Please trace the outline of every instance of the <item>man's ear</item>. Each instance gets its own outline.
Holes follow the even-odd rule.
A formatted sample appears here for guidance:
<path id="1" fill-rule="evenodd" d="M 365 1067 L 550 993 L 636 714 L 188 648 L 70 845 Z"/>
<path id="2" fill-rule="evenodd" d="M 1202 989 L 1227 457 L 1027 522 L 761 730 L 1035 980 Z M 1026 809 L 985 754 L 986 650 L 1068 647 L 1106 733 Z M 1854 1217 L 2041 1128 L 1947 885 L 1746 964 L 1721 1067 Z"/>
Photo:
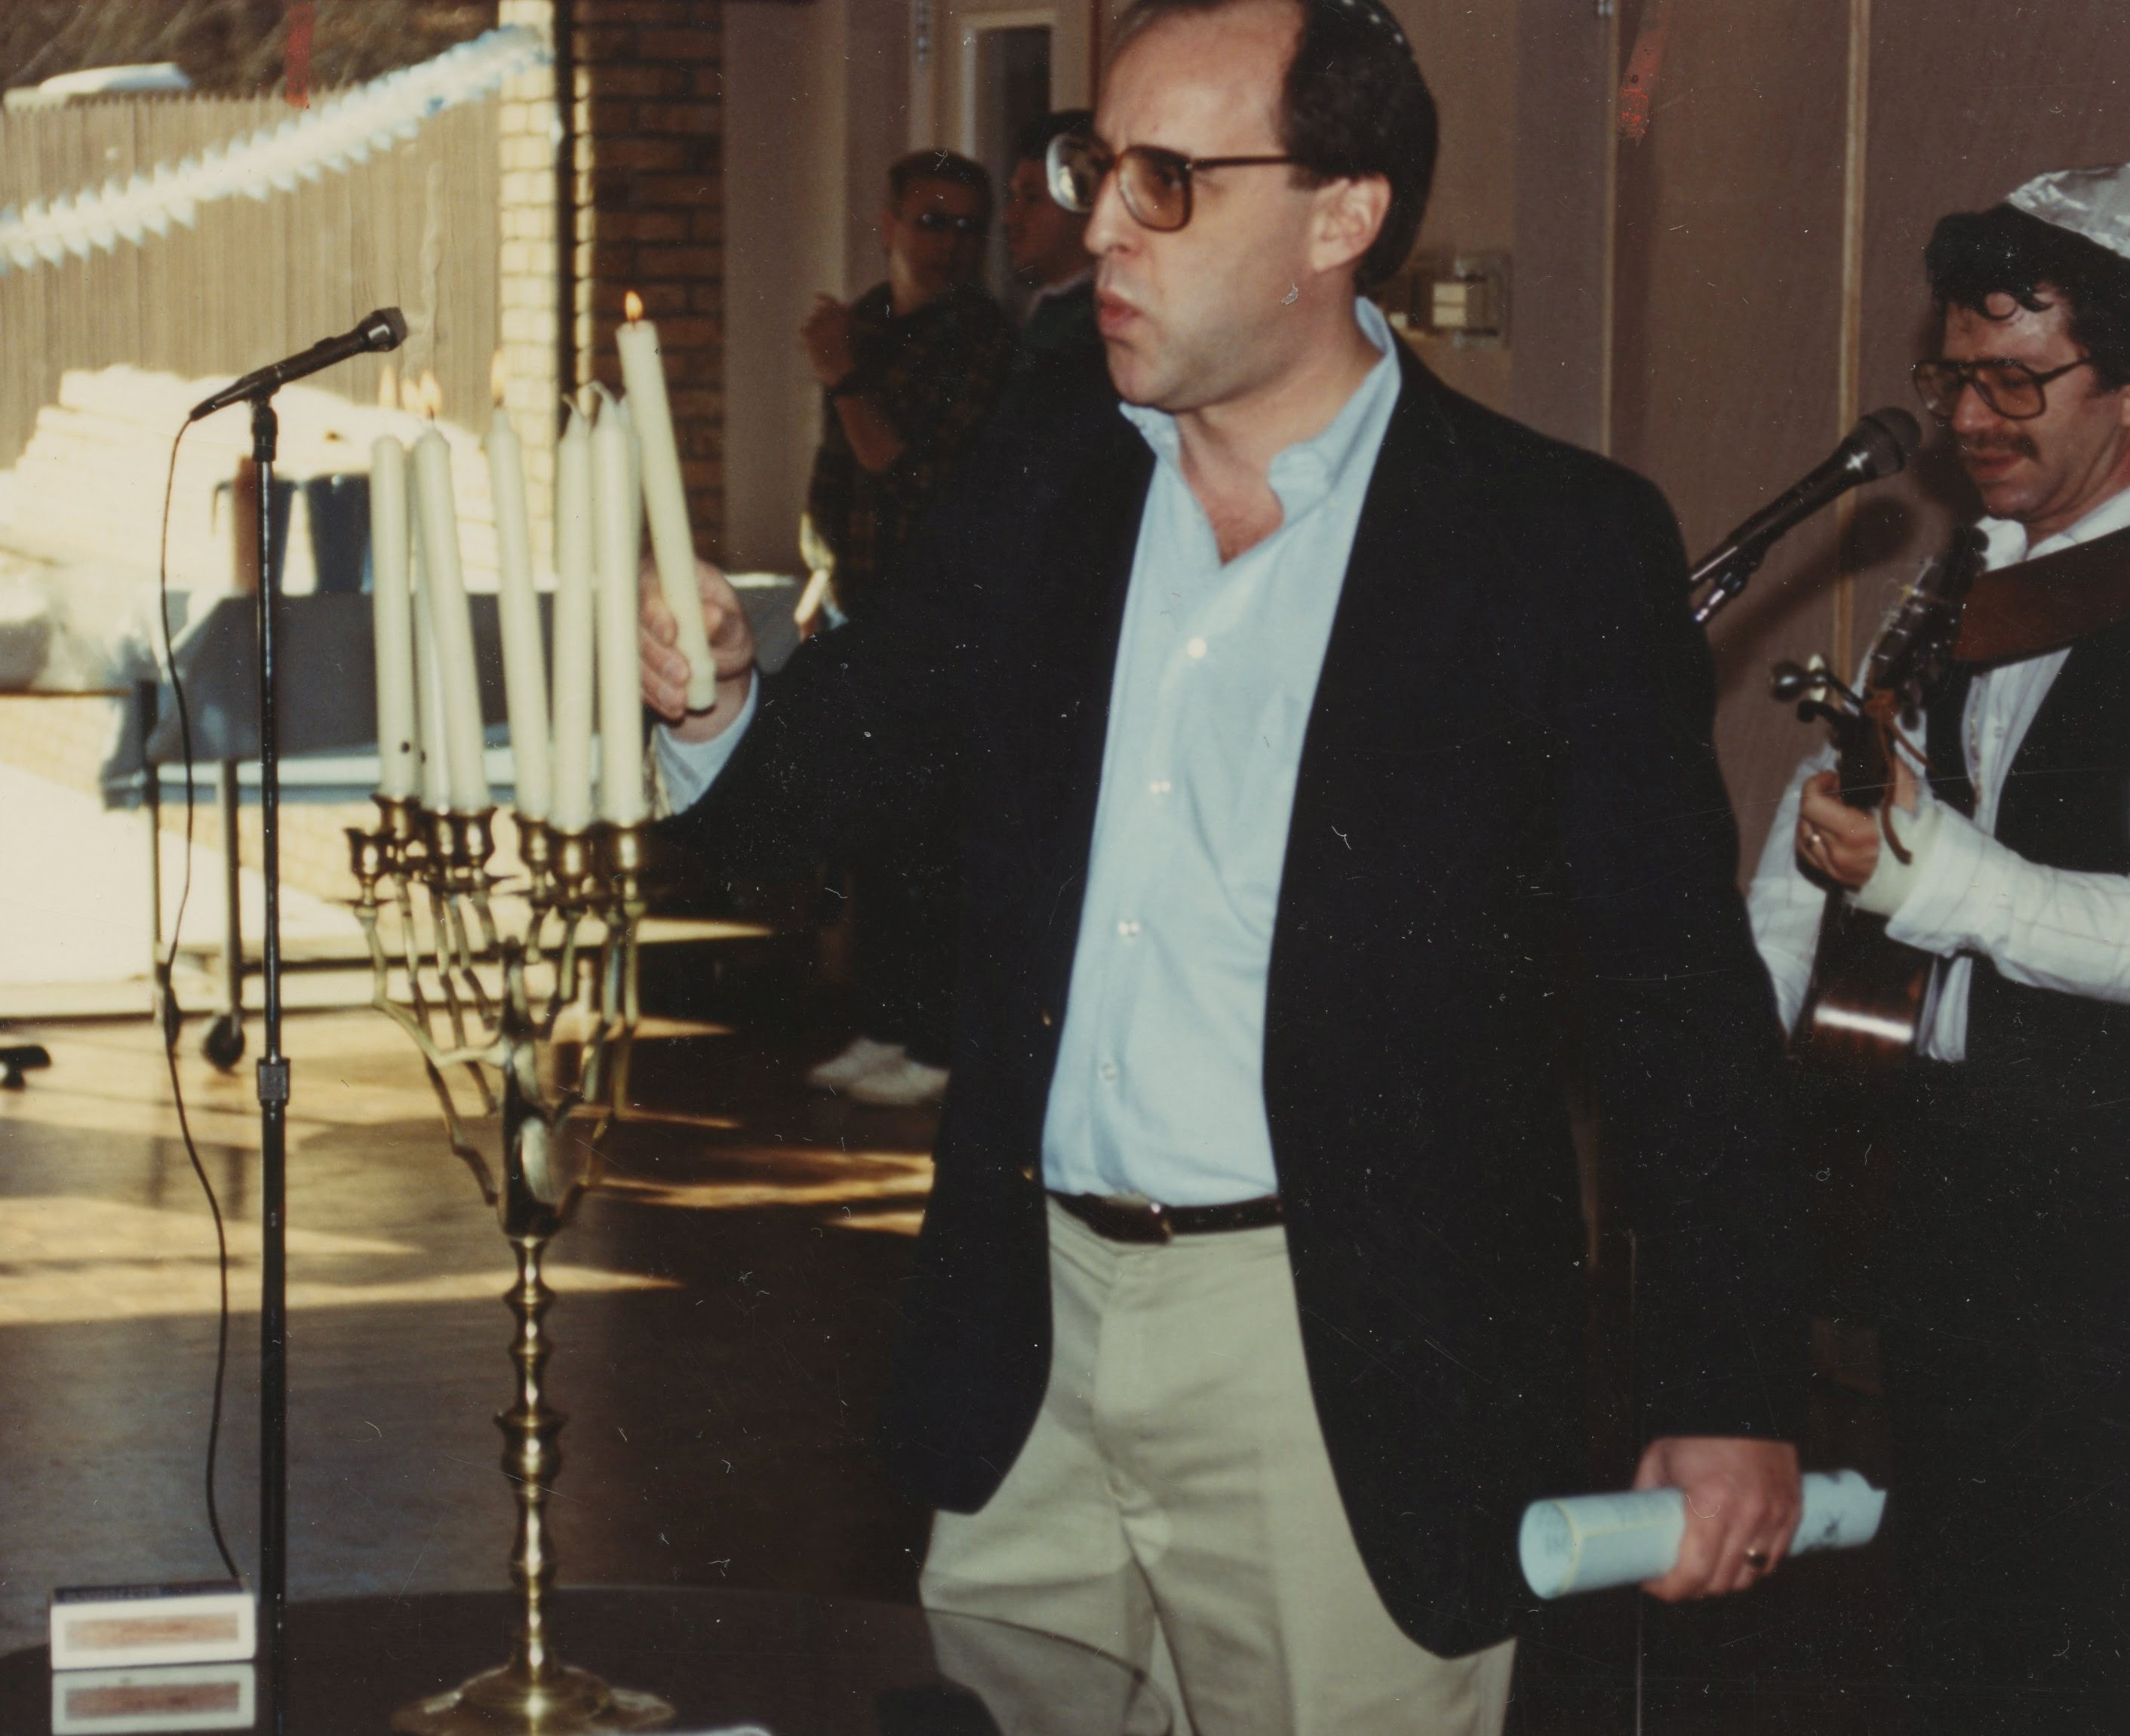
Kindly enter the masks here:
<path id="1" fill-rule="evenodd" d="M 1330 181 L 1320 189 L 1309 263 L 1318 272 L 1334 272 L 1361 259 L 1382 231 L 1392 198 L 1387 179 L 1379 175 Z"/>

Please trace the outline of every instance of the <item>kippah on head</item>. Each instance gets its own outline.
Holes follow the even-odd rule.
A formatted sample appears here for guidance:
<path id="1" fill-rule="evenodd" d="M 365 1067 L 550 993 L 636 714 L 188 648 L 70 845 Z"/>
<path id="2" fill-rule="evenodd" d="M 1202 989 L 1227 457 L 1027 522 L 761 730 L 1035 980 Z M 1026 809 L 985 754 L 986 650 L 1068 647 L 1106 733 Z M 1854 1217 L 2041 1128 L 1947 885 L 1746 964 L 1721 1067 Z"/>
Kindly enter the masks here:
<path id="1" fill-rule="evenodd" d="M 2043 222 L 2074 232 L 2124 258 L 2130 258 L 2130 164 L 2052 172 L 2033 178 L 2009 195 L 2005 203 Z"/>
<path id="2" fill-rule="evenodd" d="M 1350 17 L 1383 31 L 1394 42 L 1411 54 L 1411 45 L 1402 27 L 1378 0 L 1304 0 L 1305 4 L 1317 4 Z"/>

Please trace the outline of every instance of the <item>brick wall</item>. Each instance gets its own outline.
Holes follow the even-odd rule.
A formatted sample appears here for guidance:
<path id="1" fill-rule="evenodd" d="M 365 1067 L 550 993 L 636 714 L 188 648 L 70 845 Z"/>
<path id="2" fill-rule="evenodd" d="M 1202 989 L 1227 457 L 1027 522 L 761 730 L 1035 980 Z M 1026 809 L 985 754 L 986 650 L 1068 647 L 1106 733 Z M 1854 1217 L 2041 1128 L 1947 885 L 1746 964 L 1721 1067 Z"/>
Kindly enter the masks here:
<path id="1" fill-rule="evenodd" d="M 619 386 L 614 336 L 629 289 L 642 296 L 647 315 L 658 322 L 697 549 L 708 556 L 719 552 L 723 524 L 723 222 L 721 124 L 722 40 L 718 0 L 574 0 L 579 188 L 576 327 L 580 377 Z"/>

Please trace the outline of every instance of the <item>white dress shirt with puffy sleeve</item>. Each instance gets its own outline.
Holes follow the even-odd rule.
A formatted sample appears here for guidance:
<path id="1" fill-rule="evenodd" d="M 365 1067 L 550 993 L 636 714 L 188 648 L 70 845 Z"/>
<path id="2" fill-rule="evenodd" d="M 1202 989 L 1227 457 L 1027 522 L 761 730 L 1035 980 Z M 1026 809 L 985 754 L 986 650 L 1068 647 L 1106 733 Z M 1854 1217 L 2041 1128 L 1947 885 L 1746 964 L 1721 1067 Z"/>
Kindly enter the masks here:
<path id="1" fill-rule="evenodd" d="M 1278 454 L 1268 478 L 1283 513 L 1278 530 L 1232 560 L 1222 562 L 1212 527 L 1182 473 L 1175 420 L 1160 411 L 1123 407 L 1156 455 L 1124 613 L 1081 927 L 1043 1137 L 1045 1185 L 1059 1192 L 1140 1195 L 1172 1205 L 1225 1203 L 1278 1191 L 1262 1085 L 1265 1000 L 1272 937 L 1303 737 L 1366 492 L 1401 387 L 1396 341 L 1379 309 L 1361 299 L 1355 318 L 1382 357 L 1325 431 Z M 739 733 L 738 725 L 714 742 L 690 747 L 659 732 L 661 767 L 676 807 L 689 806 L 720 770 Z"/>
<path id="2" fill-rule="evenodd" d="M 1946 960 L 1934 1020 L 1922 1052 L 1941 1061 L 1965 1061 L 1970 991 L 1975 956 L 1989 957 L 2006 978 L 2027 985 L 2130 1004 L 2130 877 L 2055 869 L 2030 861 L 1998 842 L 1993 834 L 2010 767 L 2066 659 L 2068 650 L 1988 669 L 1971 683 L 1961 735 L 1967 771 L 1977 795 L 1973 819 L 1932 799 L 1926 785 L 1917 815 L 1896 823 L 1914 859 L 1904 866 L 1886 851 L 1856 903 L 1889 918 L 1889 937 Z M 1825 894 L 1798 869 L 1793 842 L 1803 783 L 1836 763 L 1832 748 L 1807 758 L 1779 804 L 1749 894 L 1753 927 L 1786 1024 L 1793 1025 L 1807 991 Z M 1981 519 L 1990 570 L 2062 550 L 2130 527 L 2130 490 L 2113 496 L 2066 531 L 2028 547 L 2024 527 L 2009 520 Z"/>

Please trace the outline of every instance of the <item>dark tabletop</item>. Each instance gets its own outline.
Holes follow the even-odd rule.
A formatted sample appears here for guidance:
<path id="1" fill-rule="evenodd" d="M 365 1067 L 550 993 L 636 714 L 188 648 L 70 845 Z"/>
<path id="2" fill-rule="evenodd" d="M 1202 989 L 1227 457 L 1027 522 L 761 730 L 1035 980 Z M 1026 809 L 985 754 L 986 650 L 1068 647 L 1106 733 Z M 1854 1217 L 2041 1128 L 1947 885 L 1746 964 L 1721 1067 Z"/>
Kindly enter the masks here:
<path id="1" fill-rule="evenodd" d="M 549 1624 L 564 1662 L 597 1672 L 614 1686 L 654 1692 L 675 1707 L 674 1736 L 723 1732 L 773 1736 L 1161 1736 L 1172 1727 L 1167 1705 L 1134 1669 L 1073 1643 L 992 1622 L 929 1614 L 915 1607 L 734 1590 L 575 1589 L 553 1595 Z M 505 1660 L 512 1633 L 513 1599 L 500 1592 L 350 1599 L 293 1605 L 289 1619 L 290 1736 L 383 1736 L 396 1710 Z M 0 1658 L 0 1729 L 12 1736 L 47 1736 L 53 1727 L 53 1676 L 42 1647 Z"/>

